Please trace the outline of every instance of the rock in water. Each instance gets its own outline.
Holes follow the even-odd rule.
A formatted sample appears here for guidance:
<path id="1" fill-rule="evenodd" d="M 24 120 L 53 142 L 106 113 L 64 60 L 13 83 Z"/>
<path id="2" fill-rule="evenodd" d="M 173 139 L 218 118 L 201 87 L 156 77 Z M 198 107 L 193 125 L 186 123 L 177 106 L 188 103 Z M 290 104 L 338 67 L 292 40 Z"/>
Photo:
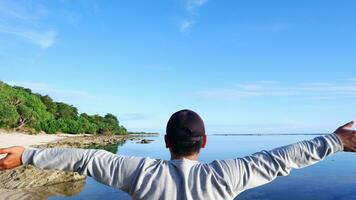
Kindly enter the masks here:
<path id="1" fill-rule="evenodd" d="M 145 139 L 143 139 L 139 142 L 136 143 L 147 144 L 148 144 L 152 142 L 153 141 L 155 140 Z"/>
<path id="2" fill-rule="evenodd" d="M 31 165 L 26 165 L 10 170 L 0 171 L 0 199 L 46 199 L 52 195 L 61 195 L 70 196 L 80 192 L 84 186 L 85 182 L 85 176 L 79 175 L 78 173 L 58 171 L 54 170 L 42 170 Z"/>
<path id="3" fill-rule="evenodd" d="M 79 175 L 78 173 L 58 171 L 56 170 L 42 170 L 31 165 L 27 165 L 25 166 L 21 166 L 12 170 L 6 170 L 0 172 L 0 189 L 17 189 L 22 188 L 20 189 L 52 185 L 67 182 L 71 182 L 85 179 L 85 176 Z"/>
<path id="4" fill-rule="evenodd" d="M 86 181 L 82 180 L 78 180 L 80 181 L 62 183 L 48 186 L 39 187 L 23 189 L 16 189 L 12 190 L 6 189 L 0 189 L 0 199 L 3 200 L 3 199 L 10 200 L 46 200 L 50 197 L 55 195 L 58 196 L 72 196 L 77 194 L 81 192 L 84 187 Z"/>

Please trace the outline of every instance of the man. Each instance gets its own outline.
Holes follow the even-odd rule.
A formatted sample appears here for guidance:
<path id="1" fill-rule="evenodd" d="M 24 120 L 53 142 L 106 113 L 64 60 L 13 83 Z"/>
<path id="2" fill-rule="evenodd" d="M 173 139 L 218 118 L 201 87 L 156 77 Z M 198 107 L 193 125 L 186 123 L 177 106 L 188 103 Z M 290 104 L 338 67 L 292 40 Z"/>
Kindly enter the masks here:
<path id="1" fill-rule="evenodd" d="M 207 164 L 198 162 L 200 148 L 204 148 L 207 140 L 203 121 L 198 114 L 190 110 L 182 110 L 173 114 L 168 122 L 165 137 L 166 147 L 170 150 L 171 160 L 167 161 L 148 158 L 130 157 L 117 155 L 101 150 L 65 149 L 58 148 L 41 150 L 33 149 L 25 149 L 21 147 L 12 147 L 0 150 L 0 154 L 8 154 L 0 162 L 0 169 L 10 169 L 25 164 L 31 164 L 44 169 L 56 169 L 68 171 L 75 171 L 91 177 L 104 184 L 122 189 L 128 193 L 135 199 L 214 199 L 232 199 L 245 190 L 270 182 L 278 176 L 288 175 L 292 168 L 299 168 L 308 166 L 315 163 L 336 152 L 356 150 L 356 132 L 352 130 L 353 122 L 348 123 L 337 129 L 335 133 L 317 137 L 313 139 L 278 148 L 270 151 L 263 151 L 246 157 L 226 160 L 217 160 Z"/>

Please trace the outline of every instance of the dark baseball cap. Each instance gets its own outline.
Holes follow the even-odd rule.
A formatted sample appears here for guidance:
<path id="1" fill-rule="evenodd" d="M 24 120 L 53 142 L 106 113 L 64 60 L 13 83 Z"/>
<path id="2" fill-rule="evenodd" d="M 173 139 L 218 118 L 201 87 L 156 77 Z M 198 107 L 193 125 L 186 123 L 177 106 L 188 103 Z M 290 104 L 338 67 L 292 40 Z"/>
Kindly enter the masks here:
<path id="1" fill-rule="evenodd" d="M 185 109 L 177 112 L 172 115 L 169 120 L 167 124 L 166 131 L 168 137 L 174 140 L 194 140 L 202 138 L 200 137 L 204 135 L 205 135 L 205 130 L 204 123 L 201 117 L 195 112 L 191 110 Z"/>

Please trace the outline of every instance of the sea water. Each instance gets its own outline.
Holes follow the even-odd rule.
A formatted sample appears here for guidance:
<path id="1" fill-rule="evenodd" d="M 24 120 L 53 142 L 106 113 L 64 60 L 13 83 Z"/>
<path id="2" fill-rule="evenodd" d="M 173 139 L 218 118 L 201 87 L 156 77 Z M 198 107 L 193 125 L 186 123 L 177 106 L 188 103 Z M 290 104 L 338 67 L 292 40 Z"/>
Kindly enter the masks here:
<path id="1" fill-rule="evenodd" d="M 340 200 L 356 200 L 356 154 L 350 153 L 338 153 L 328 157 L 323 161 L 309 167 L 292 171 L 290 175 L 285 177 L 279 177 L 271 183 L 252 189 L 246 191 L 240 194 L 236 199 L 241 200 L 253 199 L 260 200 Z M 209 135 L 207 147 L 201 151 L 200 162 L 210 162 L 217 159 L 227 159 L 245 156 L 263 150 L 269 150 L 281 146 L 316 137 L 316 135 L 302 135 Z M 90 199 L 97 200 L 101 199 L 110 200 L 118 199 L 129 200 L 130 198 L 127 194 L 117 189 L 103 185 L 88 177 L 84 188 L 78 195 L 67 197 L 57 196 L 53 196 L 48 199 L 53 200 L 79 200 Z M 154 142 L 147 144 L 140 144 L 135 141 L 128 141 L 117 148 L 117 154 L 132 156 L 139 156 L 164 159 L 169 159 L 169 154 L 164 144 L 164 140 L 162 136 L 153 137 Z"/>

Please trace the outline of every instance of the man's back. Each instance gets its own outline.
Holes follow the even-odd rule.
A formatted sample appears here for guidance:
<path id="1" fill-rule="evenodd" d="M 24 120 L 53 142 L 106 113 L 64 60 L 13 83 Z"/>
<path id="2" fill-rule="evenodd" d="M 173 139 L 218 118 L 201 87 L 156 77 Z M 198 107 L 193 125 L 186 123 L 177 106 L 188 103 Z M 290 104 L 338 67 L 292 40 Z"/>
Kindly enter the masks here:
<path id="1" fill-rule="evenodd" d="M 141 169 L 138 169 L 139 173 L 130 193 L 134 199 L 193 199 L 203 199 L 210 197 L 209 199 L 232 199 L 237 195 L 232 192 L 232 188 L 230 188 L 231 183 L 227 182 L 227 175 L 216 165 L 199 163 L 199 162 L 186 159 L 180 160 L 172 160 L 168 161 L 151 159 L 144 159 L 143 164 Z"/>

